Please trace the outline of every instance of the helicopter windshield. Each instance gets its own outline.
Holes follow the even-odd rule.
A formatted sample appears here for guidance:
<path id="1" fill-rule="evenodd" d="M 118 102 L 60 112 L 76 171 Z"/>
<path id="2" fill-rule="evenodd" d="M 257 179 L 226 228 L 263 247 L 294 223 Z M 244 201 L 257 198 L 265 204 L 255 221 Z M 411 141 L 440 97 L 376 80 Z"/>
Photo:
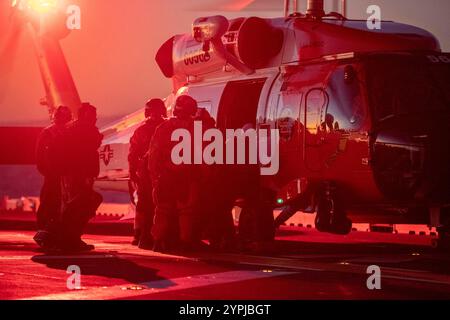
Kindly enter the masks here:
<path id="1" fill-rule="evenodd" d="M 377 120 L 381 121 L 402 115 L 428 113 L 434 112 L 435 113 L 450 112 L 450 55 L 428 56 L 418 56 L 386 55 L 382 56 L 371 57 L 368 62 L 368 74 L 369 94 L 371 102 L 374 107 Z"/>

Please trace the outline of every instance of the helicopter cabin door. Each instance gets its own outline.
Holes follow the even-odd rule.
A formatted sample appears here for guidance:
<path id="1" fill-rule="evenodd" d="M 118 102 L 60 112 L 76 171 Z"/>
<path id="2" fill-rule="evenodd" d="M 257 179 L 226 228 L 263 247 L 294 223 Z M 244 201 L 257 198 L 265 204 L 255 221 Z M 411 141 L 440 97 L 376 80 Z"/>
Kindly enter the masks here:
<path id="1" fill-rule="evenodd" d="M 303 97 L 303 93 L 293 88 L 289 87 L 288 82 L 283 82 L 279 91 L 272 94 L 271 101 L 271 106 L 269 114 L 270 120 L 274 123 L 276 131 L 278 130 L 280 139 L 279 143 L 280 157 L 279 182 L 283 185 L 292 181 L 300 177 L 300 168 L 299 164 L 301 160 L 301 122 L 300 115 L 301 105 Z M 279 78 L 282 81 L 287 79 Z"/>
<path id="2" fill-rule="evenodd" d="M 366 111 L 363 101 L 361 83 L 358 78 L 357 66 L 346 63 L 336 65 L 333 65 L 324 83 L 320 86 L 309 89 L 305 97 L 305 127 L 304 144 L 305 148 L 304 159 L 307 170 L 318 173 L 322 176 L 334 177 L 350 169 L 349 146 L 352 136 L 357 136 L 360 141 L 364 136 L 359 137 L 359 133 L 366 120 Z M 359 158 L 368 158 L 363 152 Z M 356 152 L 360 153 L 359 148 Z"/>
<path id="3" fill-rule="evenodd" d="M 265 128 L 278 131 L 279 140 L 278 144 L 279 150 L 279 167 L 276 176 L 265 177 L 264 181 L 269 188 L 277 191 L 278 201 L 291 199 L 301 192 L 299 185 L 301 175 L 300 164 L 302 159 L 301 154 L 302 150 L 301 146 L 302 136 L 301 109 L 302 100 L 304 96 L 300 88 L 295 85 L 295 78 L 292 74 L 281 73 L 272 83 L 264 114 L 260 114 L 260 118 L 265 120 L 260 123 L 260 128 Z"/>
<path id="4" fill-rule="evenodd" d="M 257 112 L 262 90 L 266 82 L 265 78 L 261 79 L 254 79 L 229 82 L 226 86 L 220 102 L 217 120 L 217 127 L 223 131 L 227 129 L 241 129 L 250 124 L 256 129 L 257 119 Z"/>
<path id="5" fill-rule="evenodd" d="M 323 162 L 321 157 L 322 153 L 322 147 L 325 142 L 321 130 L 321 120 L 328 104 L 329 98 L 326 92 L 323 88 L 318 87 L 316 88 L 312 88 L 308 90 L 305 97 L 304 112 L 304 124 L 305 128 L 303 138 L 304 153 L 303 154 L 305 166 L 306 170 L 313 171 L 320 171 L 323 167 Z"/>

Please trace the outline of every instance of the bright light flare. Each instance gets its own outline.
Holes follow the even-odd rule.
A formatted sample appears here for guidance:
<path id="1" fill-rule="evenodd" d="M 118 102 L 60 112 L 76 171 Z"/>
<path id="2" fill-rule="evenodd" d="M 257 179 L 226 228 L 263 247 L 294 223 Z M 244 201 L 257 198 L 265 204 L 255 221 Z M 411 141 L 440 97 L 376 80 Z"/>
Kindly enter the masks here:
<path id="1" fill-rule="evenodd" d="M 44 14 L 56 9 L 59 7 L 59 0 L 13 0 L 12 2 L 12 6 L 15 7 L 20 10 L 31 10 L 35 12 L 40 14 Z"/>

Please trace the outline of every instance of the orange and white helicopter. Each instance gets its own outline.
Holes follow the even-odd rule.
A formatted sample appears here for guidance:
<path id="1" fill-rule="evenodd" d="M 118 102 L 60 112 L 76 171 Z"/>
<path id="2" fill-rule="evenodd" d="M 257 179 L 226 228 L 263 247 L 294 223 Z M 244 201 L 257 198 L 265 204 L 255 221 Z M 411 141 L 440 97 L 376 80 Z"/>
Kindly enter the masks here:
<path id="1" fill-rule="evenodd" d="M 173 80 L 173 92 L 165 99 L 169 111 L 178 95 L 189 94 L 214 116 L 220 129 L 235 129 L 252 122 L 258 129 L 278 129 L 280 133 L 280 171 L 274 176 L 264 177 L 264 186 L 278 196 L 271 198 L 274 207 L 281 207 L 302 199 L 303 211 L 317 211 L 325 225 L 317 221 L 318 230 L 332 232 L 337 228 L 329 228 L 334 215 L 347 215 L 354 221 L 386 223 L 424 223 L 438 228 L 442 243 L 448 243 L 450 232 L 450 64 L 450 54 L 442 52 L 438 41 L 430 32 L 413 26 L 387 21 L 381 21 L 381 29 L 369 29 L 366 20 L 348 20 L 343 13 L 325 13 L 323 0 L 309 0 L 306 13 L 298 12 L 295 1 L 293 13 L 289 9 L 290 0 L 285 3 L 285 16 L 271 19 L 252 17 L 229 20 L 221 16 L 203 17 L 194 21 L 191 32 L 170 38 L 156 54 L 156 60 L 164 76 Z M 134 131 L 144 120 L 144 111 L 140 110 L 104 129 L 105 140 L 101 152 L 102 172 L 98 182 L 101 187 L 116 190 L 128 191 L 127 155 L 129 139 Z M 53 107 L 60 104 L 69 105 L 74 111 L 79 105 L 79 98 L 58 45 L 59 35 L 36 35 L 42 73 L 47 90 L 48 104 Z M 339 228 L 339 233 L 349 233 L 349 227 Z"/>

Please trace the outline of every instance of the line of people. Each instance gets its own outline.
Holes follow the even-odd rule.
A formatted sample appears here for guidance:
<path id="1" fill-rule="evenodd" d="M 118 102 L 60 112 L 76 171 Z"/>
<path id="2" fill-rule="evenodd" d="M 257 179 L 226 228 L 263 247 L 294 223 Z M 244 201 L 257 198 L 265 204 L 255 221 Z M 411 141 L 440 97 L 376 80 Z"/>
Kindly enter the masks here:
<path id="1" fill-rule="evenodd" d="M 96 108 L 88 103 L 83 103 L 78 112 L 77 119 L 73 121 L 73 116 L 69 108 L 64 106 L 59 107 L 54 114 L 53 125 L 43 130 L 38 140 L 36 151 L 36 157 L 38 170 L 44 177 L 44 184 L 41 191 L 41 202 L 37 214 L 38 231 L 34 238 L 37 244 L 45 251 L 80 252 L 93 250 L 94 246 L 85 243 L 81 238 L 85 227 L 90 219 L 94 217 L 98 208 L 103 201 L 102 196 L 93 190 L 94 179 L 99 176 L 99 150 L 103 137 L 96 126 L 97 118 Z"/>
<path id="2" fill-rule="evenodd" d="M 176 129 L 185 129 L 193 135 L 194 121 L 201 121 L 205 131 L 216 126 L 215 121 L 205 109 L 198 108 L 197 102 L 191 96 L 183 95 L 177 99 L 172 117 L 167 119 L 166 109 L 163 101 L 158 99 L 151 100 L 147 103 L 146 112 L 147 122 L 137 130 L 130 141 L 129 165 L 130 169 L 130 177 L 137 189 L 138 199 L 136 212 L 134 244 L 143 249 L 152 249 L 159 252 L 166 252 L 175 250 L 194 251 L 214 249 L 223 250 L 248 249 L 254 251 L 267 251 L 273 246 L 274 228 L 273 213 L 269 195 L 265 194 L 260 182 L 260 169 L 258 165 L 191 165 L 187 164 L 177 165 L 172 161 L 172 151 L 177 142 L 172 141 L 172 135 Z M 237 199 L 241 199 L 242 212 L 240 216 L 239 228 L 236 233 L 232 212 Z M 208 240 L 208 245 L 202 240 Z M 191 150 L 197 147 L 193 145 Z"/>

